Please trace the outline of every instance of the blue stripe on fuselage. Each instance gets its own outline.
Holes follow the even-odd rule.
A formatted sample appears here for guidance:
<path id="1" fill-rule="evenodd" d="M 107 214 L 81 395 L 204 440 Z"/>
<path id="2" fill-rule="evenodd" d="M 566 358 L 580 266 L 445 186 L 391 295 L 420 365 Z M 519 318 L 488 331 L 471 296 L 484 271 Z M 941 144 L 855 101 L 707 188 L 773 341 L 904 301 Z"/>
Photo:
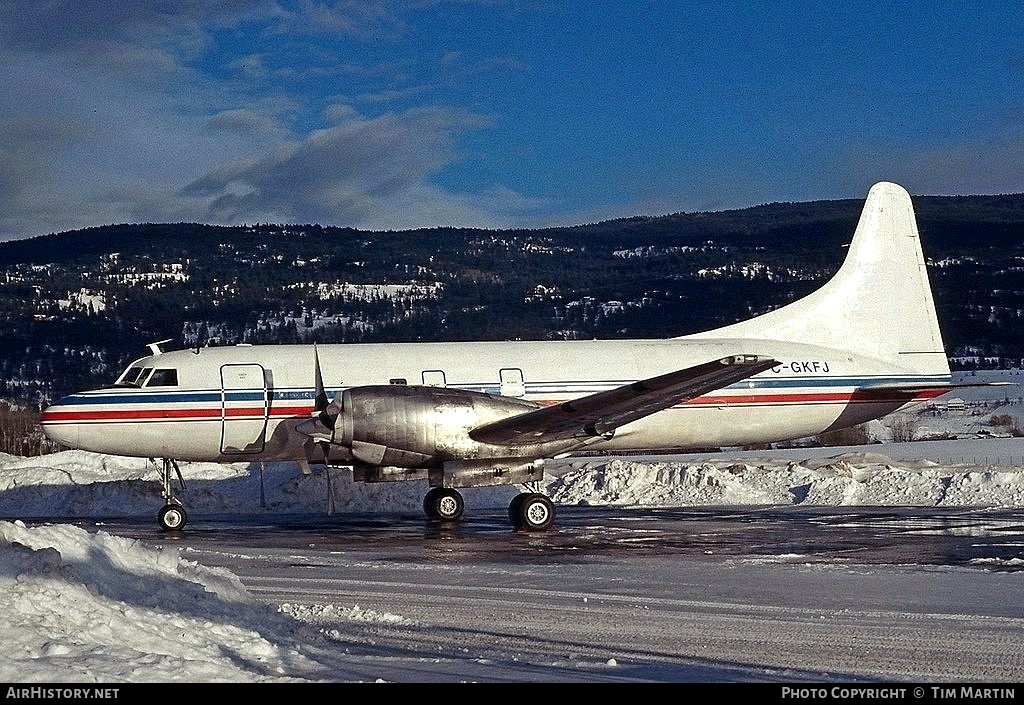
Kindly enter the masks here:
<path id="1" fill-rule="evenodd" d="M 105 405 L 165 403 L 169 404 L 239 402 L 263 402 L 264 392 L 257 390 L 231 390 L 166 391 L 161 388 L 111 393 L 77 393 L 61 399 L 58 403 L 70 403 L 80 405 Z M 906 376 L 814 377 L 789 377 L 777 379 L 752 378 L 729 385 L 723 389 L 745 390 L 762 389 L 860 387 L 867 383 L 874 384 L 947 383 L 950 377 L 944 375 L 921 376 Z M 528 382 L 524 385 L 527 395 L 553 395 L 578 393 L 581 387 L 589 391 L 599 391 L 631 383 L 636 380 L 616 381 Z M 268 391 L 269 402 L 311 402 L 316 392 L 312 389 L 282 389 Z M 450 384 L 449 388 L 500 394 L 500 385 L 485 383 Z M 326 390 L 327 396 L 332 399 L 340 390 Z"/>

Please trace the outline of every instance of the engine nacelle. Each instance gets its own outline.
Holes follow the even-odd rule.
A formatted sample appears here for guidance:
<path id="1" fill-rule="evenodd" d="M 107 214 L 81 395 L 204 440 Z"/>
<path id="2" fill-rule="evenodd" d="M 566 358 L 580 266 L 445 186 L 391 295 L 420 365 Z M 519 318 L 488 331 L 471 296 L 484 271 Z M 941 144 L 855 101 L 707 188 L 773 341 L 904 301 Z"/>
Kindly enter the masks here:
<path id="1" fill-rule="evenodd" d="M 486 459 L 474 461 L 457 461 L 445 462 L 442 470 L 430 470 L 429 478 L 431 486 L 442 486 L 452 488 L 489 486 L 515 484 L 524 484 L 544 479 L 544 459 L 529 460 L 509 459 Z"/>
<path id="2" fill-rule="evenodd" d="M 478 426 L 539 408 L 537 404 L 523 400 L 449 388 L 399 385 L 375 385 L 344 390 L 340 396 L 340 411 L 334 425 L 332 442 L 352 449 L 357 458 L 372 465 L 407 467 L 437 466 L 442 462 L 455 458 L 467 459 L 517 456 L 519 450 L 480 443 L 469 438 L 469 431 Z"/>

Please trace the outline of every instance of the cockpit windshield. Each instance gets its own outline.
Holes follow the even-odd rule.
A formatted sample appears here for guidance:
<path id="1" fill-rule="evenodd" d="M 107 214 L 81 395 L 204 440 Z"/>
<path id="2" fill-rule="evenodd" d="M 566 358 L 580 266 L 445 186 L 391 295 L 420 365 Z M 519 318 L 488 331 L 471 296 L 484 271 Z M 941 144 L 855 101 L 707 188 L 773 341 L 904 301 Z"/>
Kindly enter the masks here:
<path id="1" fill-rule="evenodd" d="M 152 358 L 145 358 L 131 363 L 114 382 L 112 386 L 147 387 L 178 387 L 178 371 L 174 368 L 155 368 L 151 366 L 146 366 L 146 362 L 152 363 Z"/>
<path id="2" fill-rule="evenodd" d="M 118 385 L 141 387 L 152 371 L 152 368 L 146 368 L 139 366 L 131 366 L 118 378 L 115 384 Z"/>
<path id="3" fill-rule="evenodd" d="M 115 386 L 148 387 L 172 387 L 178 385 L 177 370 L 172 368 L 159 368 L 145 367 L 134 363 L 125 370 L 115 382 Z"/>

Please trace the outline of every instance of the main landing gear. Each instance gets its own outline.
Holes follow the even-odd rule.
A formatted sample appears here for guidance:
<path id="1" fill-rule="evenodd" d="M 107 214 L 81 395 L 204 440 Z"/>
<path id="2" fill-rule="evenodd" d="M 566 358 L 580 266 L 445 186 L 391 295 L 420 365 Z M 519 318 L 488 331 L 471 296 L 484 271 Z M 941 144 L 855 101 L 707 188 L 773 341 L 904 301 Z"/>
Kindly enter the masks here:
<path id="1" fill-rule="evenodd" d="M 523 492 L 513 498 L 508 509 L 509 518 L 515 530 L 542 531 L 549 529 L 553 523 L 555 515 L 554 502 L 544 494 L 537 492 Z M 424 498 L 423 507 L 429 519 L 446 522 L 456 522 L 462 519 L 465 507 L 464 500 L 458 491 L 451 488 L 436 487 L 429 490 Z"/>
<path id="2" fill-rule="evenodd" d="M 171 472 L 174 472 L 182 489 L 185 489 L 185 484 L 179 468 L 175 460 L 166 458 L 162 462 L 161 474 L 162 488 L 162 493 L 165 503 L 158 513 L 158 521 L 162 529 L 169 531 L 181 530 L 187 522 L 188 518 L 187 513 L 182 505 L 174 496 L 173 492 Z"/>
<path id="3" fill-rule="evenodd" d="M 555 507 L 551 499 L 542 493 L 533 490 L 517 494 L 508 505 L 508 517 L 515 529 L 532 532 L 545 531 L 552 526 L 555 516 Z M 182 504 L 174 495 L 173 481 L 175 476 L 182 490 L 186 487 L 177 462 L 165 457 L 162 461 L 161 471 L 162 495 L 165 503 L 158 513 L 158 522 L 164 531 L 178 531 L 184 528 L 188 520 L 188 515 Z M 462 519 L 465 509 L 464 499 L 458 491 L 452 488 L 436 487 L 429 490 L 422 501 L 424 510 L 429 519 L 446 522 L 456 522 Z"/>
<path id="4" fill-rule="evenodd" d="M 554 504 L 550 498 L 543 494 L 535 492 L 524 492 L 514 497 L 509 506 L 508 511 L 509 518 L 516 530 L 535 531 L 543 531 L 549 529 L 553 523 L 555 515 Z"/>

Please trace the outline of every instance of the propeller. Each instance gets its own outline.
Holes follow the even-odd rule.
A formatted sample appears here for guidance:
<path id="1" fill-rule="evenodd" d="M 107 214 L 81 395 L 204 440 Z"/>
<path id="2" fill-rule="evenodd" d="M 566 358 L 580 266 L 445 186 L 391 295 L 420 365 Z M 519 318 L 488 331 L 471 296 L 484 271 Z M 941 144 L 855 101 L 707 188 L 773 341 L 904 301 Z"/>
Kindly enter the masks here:
<path id="1" fill-rule="evenodd" d="M 324 464 L 329 464 L 329 452 L 337 419 L 341 409 L 339 404 L 330 400 L 325 391 L 317 347 L 314 342 L 314 363 L 315 385 L 314 408 L 311 418 L 297 425 L 296 430 L 311 437 L 322 452 Z"/>
<path id="2" fill-rule="evenodd" d="M 315 388 L 314 411 L 322 424 L 328 429 L 333 431 L 336 422 L 338 410 L 336 404 L 333 410 L 333 414 L 329 412 L 331 406 L 324 387 L 321 368 L 316 345 L 314 343 L 315 381 Z"/>

